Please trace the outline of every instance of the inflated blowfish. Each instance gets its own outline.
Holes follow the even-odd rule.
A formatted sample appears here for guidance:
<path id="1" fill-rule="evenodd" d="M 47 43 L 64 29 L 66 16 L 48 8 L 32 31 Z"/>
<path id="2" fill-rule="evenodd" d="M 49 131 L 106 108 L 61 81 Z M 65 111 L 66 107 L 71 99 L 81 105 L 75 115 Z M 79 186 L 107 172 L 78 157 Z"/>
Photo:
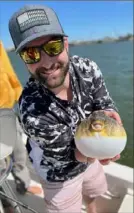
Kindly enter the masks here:
<path id="1" fill-rule="evenodd" d="M 77 149 L 84 155 L 88 157 L 100 159 L 105 159 L 114 157 L 122 152 L 126 146 L 127 138 L 126 132 L 123 126 L 119 124 L 116 120 L 108 116 L 102 111 L 96 111 L 91 114 L 91 115 L 87 120 L 83 120 L 77 128 L 75 135 L 75 141 Z"/>

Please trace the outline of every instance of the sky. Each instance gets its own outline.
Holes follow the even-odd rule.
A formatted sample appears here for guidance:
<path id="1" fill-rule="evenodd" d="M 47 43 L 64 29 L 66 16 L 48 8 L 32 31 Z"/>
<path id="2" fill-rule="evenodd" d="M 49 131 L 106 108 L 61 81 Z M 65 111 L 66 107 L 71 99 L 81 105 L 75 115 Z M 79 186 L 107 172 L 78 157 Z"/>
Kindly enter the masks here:
<path id="1" fill-rule="evenodd" d="M 22 1 L 18 0 L 16 1 L 0 1 L 0 39 L 4 44 L 6 48 L 12 47 L 13 45 L 8 29 L 8 24 L 9 20 L 13 13 L 20 9 L 22 7 L 27 4 L 39 4 L 48 6 L 54 9 L 58 15 L 58 16 L 66 34 L 69 36 L 69 41 L 78 40 L 90 40 L 95 39 L 102 38 L 106 36 L 117 36 L 128 33 L 133 33 L 133 1 L 26 1 Z"/>

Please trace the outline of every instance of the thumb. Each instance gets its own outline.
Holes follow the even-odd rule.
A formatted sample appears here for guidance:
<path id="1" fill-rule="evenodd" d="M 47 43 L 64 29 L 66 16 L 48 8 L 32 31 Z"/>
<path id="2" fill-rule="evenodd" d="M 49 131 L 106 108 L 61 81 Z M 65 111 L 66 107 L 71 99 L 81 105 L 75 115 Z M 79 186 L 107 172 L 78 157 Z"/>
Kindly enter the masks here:
<path id="1" fill-rule="evenodd" d="M 96 159 L 94 158 L 89 158 L 88 156 L 87 161 L 87 162 L 91 163 L 95 162 Z"/>
<path id="2" fill-rule="evenodd" d="M 75 152 L 75 157 L 77 161 L 82 162 L 87 162 L 87 157 L 85 156 L 81 153 L 80 153 L 78 149 L 76 149 Z"/>

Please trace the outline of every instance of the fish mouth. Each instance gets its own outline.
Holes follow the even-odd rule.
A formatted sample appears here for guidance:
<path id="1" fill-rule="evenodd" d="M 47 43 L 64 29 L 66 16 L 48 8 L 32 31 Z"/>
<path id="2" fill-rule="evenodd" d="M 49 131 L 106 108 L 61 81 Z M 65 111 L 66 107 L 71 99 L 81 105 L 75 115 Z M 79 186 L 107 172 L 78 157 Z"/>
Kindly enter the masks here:
<path id="1" fill-rule="evenodd" d="M 99 132 L 97 131 L 102 131 L 104 127 L 104 124 L 100 121 L 95 121 L 91 123 L 91 127 L 93 130 Z"/>

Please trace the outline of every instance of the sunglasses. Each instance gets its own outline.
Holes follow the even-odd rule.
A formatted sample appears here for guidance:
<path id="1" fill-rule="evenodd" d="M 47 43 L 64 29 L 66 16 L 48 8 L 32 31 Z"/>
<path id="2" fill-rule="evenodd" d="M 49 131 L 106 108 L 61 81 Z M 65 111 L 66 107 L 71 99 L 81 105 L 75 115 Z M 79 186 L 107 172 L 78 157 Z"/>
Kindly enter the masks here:
<path id="1" fill-rule="evenodd" d="M 39 46 L 33 47 L 28 47 L 23 49 L 20 53 L 20 55 L 23 60 L 26 64 L 33 64 L 39 62 L 41 59 L 41 51 L 44 51 L 48 56 L 53 57 L 59 55 L 64 49 L 64 42 L 63 38 L 59 38 L 57 39 L 53 39 Z"/>

